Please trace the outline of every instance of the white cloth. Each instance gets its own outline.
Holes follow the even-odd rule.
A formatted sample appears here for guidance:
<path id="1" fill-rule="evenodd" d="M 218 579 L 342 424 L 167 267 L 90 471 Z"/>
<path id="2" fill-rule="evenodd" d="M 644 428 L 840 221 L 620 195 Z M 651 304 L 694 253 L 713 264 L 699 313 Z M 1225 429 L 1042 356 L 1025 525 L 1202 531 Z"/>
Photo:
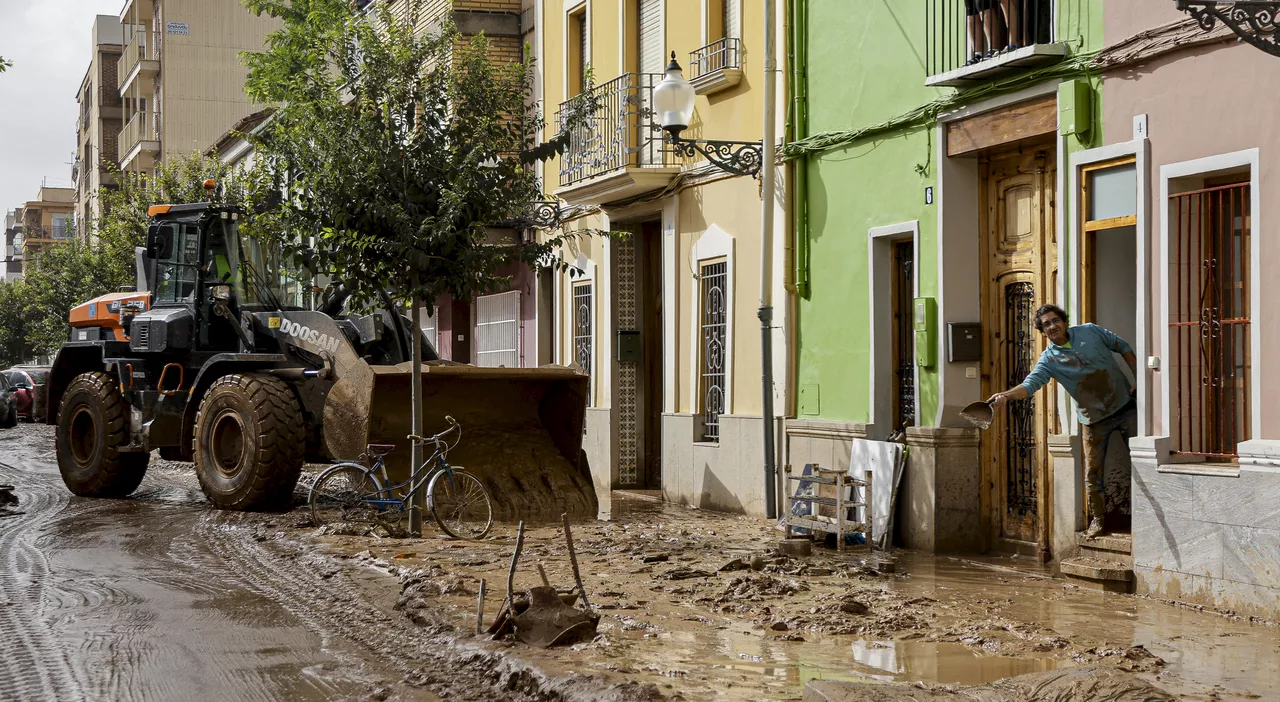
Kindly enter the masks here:
<path id="1" fill-rule="evenodd" d="M 872 523 L 875 544 L 883 549 L 888 543 L 888 531 L 894 491 L 900 480 L 904 462 L 903 458 L 905 446 L 895 442 L 884 442 L 853 438 L 849 470 L 850 477 L 860 480 L 864 479 L 866 470 L 872 471 Z M 856 493 L 861 502 L 861 488 L 857 488 Z M 859 511 L 859 520 L 865 519 Z"/>

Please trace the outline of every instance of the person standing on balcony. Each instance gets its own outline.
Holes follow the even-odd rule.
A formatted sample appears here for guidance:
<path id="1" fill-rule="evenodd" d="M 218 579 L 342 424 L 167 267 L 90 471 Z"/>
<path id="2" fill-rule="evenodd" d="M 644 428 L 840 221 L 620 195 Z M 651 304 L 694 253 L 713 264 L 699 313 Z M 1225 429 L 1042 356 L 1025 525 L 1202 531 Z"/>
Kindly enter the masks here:
<path id="1" fill-rule="evenodd" d="M 965 65 L 971 65 L 993 56 L 998 45 L 997 34 L 1000 28 L 995 9 L 996 0 L 965 0 L 966 17 L 971 56 Z"/>
<path id="2" fill-rule="evenodd" d="M 1136 357 L 1130 344 L 1109 330 L 1094 324 L 1084 324 L 1068 328 L 1068 314 L 1057 305 L 1045 304 L 1035 312 L 1035 326 L 1049 342 L 1035 367 L 1021 384 L 1003 392 L 996 392 L 989 400 L 994 410 L 999 410 L 1009 401 L 1025 400 L 1053 379 L 1076 401 L 1078 418 L 1082 425 L 1082 440 L 1085 456 L 1085 483 L 1090 519 L 1086 534 L 1092 538 L 1105 530 L 1105 499 L 1103 493 L 1103 467 L 1111 434 L 1119 430 L 1125 443 L 1124 462 L 1129 464 L 1128 441 L 1136 432 L 1137 417 L 1135 391 L 1112 353 L 1120 354 L 1136 378 Z"/>

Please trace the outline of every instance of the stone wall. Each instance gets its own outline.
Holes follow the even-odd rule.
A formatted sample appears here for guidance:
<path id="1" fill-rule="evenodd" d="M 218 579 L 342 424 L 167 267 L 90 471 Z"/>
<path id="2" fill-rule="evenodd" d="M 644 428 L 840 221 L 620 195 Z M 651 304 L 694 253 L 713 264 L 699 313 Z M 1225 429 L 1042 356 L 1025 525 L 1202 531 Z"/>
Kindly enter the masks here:
<path id="1" fill-rule="evenodd" d="M 743 415 L 720 415 L 720 439 L 718 443 L 696 441 L 697 416 L 686 413 L 667 413 L 662 415 L 662 490 L 664 500 L 692 507 L 765 517 L 762 418 Z M 775 437 L 782 437 L 782 423 L 780 419 L 775 429 Z M 778 463 L 778 472 L 781 486 L 782 463 Z"/>
<path id="2" fill-rule="evenodd" d="M 1239 445 L 1239 464 L 1215 464 L 1175 462 L 1179 457 L 1170 455 L 1168 437 L 1139 437 L 1130 441 L 1133 470 L 1133 555 L 1136 592 L 1169 599 L 1199 603 L 1244 614 L 1273 618 L 1280 616 L 1280 441 L 1246 441 Z"/>

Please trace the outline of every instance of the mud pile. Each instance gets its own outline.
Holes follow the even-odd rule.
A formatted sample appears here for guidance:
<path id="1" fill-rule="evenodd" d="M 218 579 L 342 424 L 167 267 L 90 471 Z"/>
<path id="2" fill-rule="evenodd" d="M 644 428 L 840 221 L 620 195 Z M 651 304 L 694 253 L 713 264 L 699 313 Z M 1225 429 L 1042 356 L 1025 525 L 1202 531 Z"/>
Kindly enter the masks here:
<path id="1" fill-rule="evenodd" d="M 1023 675 L 979 686 L 957 688 L 945 686 L 885 684 L 821 681 L 809 682 L 802 699 L 806 702 L 897 702 L 903 700 L 923 702 L 1038 702 L 1046 700 L 1057 702 L 1094 702 L 1098 700 L 1113 702 L 1173 702 L 1177 698 L 1127 672 L 1106 666 L 1091 666 Z"/>

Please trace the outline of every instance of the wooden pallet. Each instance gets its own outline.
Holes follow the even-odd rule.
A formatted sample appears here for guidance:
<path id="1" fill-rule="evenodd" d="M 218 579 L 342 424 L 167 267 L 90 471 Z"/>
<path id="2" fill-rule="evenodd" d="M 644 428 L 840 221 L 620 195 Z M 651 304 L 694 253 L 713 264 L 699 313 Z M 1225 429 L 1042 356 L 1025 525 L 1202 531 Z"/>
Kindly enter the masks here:
<path id="1" fill-rule="evenodd" d="M 788 503 L 785 521 L 787 538 L 791 538 L 793 528 L 807 528 L 811 534 L 818 532 L 835 534 L 838 551 L 845 551 L 845 534 L 864 534 L 865 544 L 868 551 L 872 549 L 873 533 L 871 501 L 872 497 L 872 472 L 867 470 L 863 480 L 850 477 L 846 471 L 825 469 L 812 463 L 815 474 L 807 476 L 793 475 L 789 464 L 785 469 L 788 491 Z M 835 487 L 835 498 L 816 495 L 795 495 L 791 483 L 807 482 L 820 485 L 831 485 Z M 793 506 L 799 502 L 807 503 L 815 508 L 810 515 L 793 515 Z M 865 522 L 847 519 L 848 509 L 862 506 Z M 862 501 L 854 501 L 846 496 L 850 487 L 862 487 Z M 835 517 L 828 517 L 816 514 L 818 506 L 835 507 Z"/>

